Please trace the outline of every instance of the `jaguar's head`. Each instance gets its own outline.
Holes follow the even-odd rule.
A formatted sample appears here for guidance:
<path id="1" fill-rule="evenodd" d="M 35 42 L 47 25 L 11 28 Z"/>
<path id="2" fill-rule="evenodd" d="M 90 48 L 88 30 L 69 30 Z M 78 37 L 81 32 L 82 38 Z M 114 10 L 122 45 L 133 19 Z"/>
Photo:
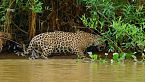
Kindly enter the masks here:
<path id="1" fill-rule="evenodd" d="M 100 51 L 104 49 L 105 49 L 106 45 L 104 41 L 101 36 L 97 35 L 94 35 L 93 40 L 93 45 L 91 46 L 96 46 L 98 49 Z"/>

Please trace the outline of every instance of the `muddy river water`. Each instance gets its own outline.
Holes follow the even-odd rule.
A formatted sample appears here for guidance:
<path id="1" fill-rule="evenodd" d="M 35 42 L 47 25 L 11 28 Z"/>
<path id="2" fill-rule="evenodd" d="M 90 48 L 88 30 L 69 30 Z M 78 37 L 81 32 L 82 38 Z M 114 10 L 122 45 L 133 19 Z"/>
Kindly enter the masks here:
<path id="1" fill-rule="evenodd" d="M 35 60 L 17 59 L 4 59 L 0 60 L 0 82 L 145 82 L 145 67 L 144 63 L 134 63 L 134 62 L 122 64 L 108 64 L 90 63 L 76 62 L 76 60 L 74 59 L 58 59 L 40 60 Z"/>

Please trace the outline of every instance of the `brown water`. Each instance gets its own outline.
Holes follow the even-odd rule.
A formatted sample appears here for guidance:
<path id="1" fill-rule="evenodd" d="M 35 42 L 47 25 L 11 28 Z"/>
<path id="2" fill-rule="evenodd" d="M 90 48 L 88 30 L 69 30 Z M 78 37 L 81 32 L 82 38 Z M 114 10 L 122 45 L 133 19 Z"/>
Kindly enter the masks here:
<path id="1" fill-rule="evenodd" d="M 41 60 L 32 60 L 18 59 L 14 59 L 12 60 L 9 59 L 5 60 L 0 60 L 0 82 L 145 82 L 145 65 L 142 63 L 135 63 L 117 64 L 106 64 L 90 63 L 86 63 L 76 62 L 76 60 L 72 59 L 59 59 Z"/>

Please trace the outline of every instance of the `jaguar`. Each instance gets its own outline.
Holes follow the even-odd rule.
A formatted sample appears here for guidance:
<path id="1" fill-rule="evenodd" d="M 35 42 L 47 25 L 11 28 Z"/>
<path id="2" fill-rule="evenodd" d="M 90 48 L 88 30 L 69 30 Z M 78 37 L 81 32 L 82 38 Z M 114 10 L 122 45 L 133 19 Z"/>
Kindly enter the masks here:
<path id="1" fill-rule="evenodd" d="M 53 32 L 48 32 L 42 33 L 37 35 L 31 40 L 27 49 L 25 49 L 24 54 L 26 56 L 27 56 L 32 59 L 43 58 L 48 58 L 48 56 L 49 56 L 53 53 L 59 53 L 63 52 L 64 53 L 69 52 L 75 54 L 79 56 L 84 57 L 84 51 L 85 51 L 87 47 L 94 45 L 99 45 L 100 43 L 100 36 L 96 34 L 88 33 L 83 31 L 71 32 L 55 31 Z"/>

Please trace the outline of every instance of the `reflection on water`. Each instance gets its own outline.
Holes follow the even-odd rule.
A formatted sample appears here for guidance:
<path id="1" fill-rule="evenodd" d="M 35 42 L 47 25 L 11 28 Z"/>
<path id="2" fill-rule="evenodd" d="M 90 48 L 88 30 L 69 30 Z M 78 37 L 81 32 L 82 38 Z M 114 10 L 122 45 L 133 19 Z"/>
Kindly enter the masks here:
<path id="1" fill-rule="evenodd" d="M 14 60 L 0 60 L 0 82 L 145 82 L 145 65 L 143 64 L 130 63 L 122 64 L 106 64 L 88 63 L 77 63 L 76 60 L 70 59 L 59 59 L 41 60 L 29 60 L 18 59 Z"/>

